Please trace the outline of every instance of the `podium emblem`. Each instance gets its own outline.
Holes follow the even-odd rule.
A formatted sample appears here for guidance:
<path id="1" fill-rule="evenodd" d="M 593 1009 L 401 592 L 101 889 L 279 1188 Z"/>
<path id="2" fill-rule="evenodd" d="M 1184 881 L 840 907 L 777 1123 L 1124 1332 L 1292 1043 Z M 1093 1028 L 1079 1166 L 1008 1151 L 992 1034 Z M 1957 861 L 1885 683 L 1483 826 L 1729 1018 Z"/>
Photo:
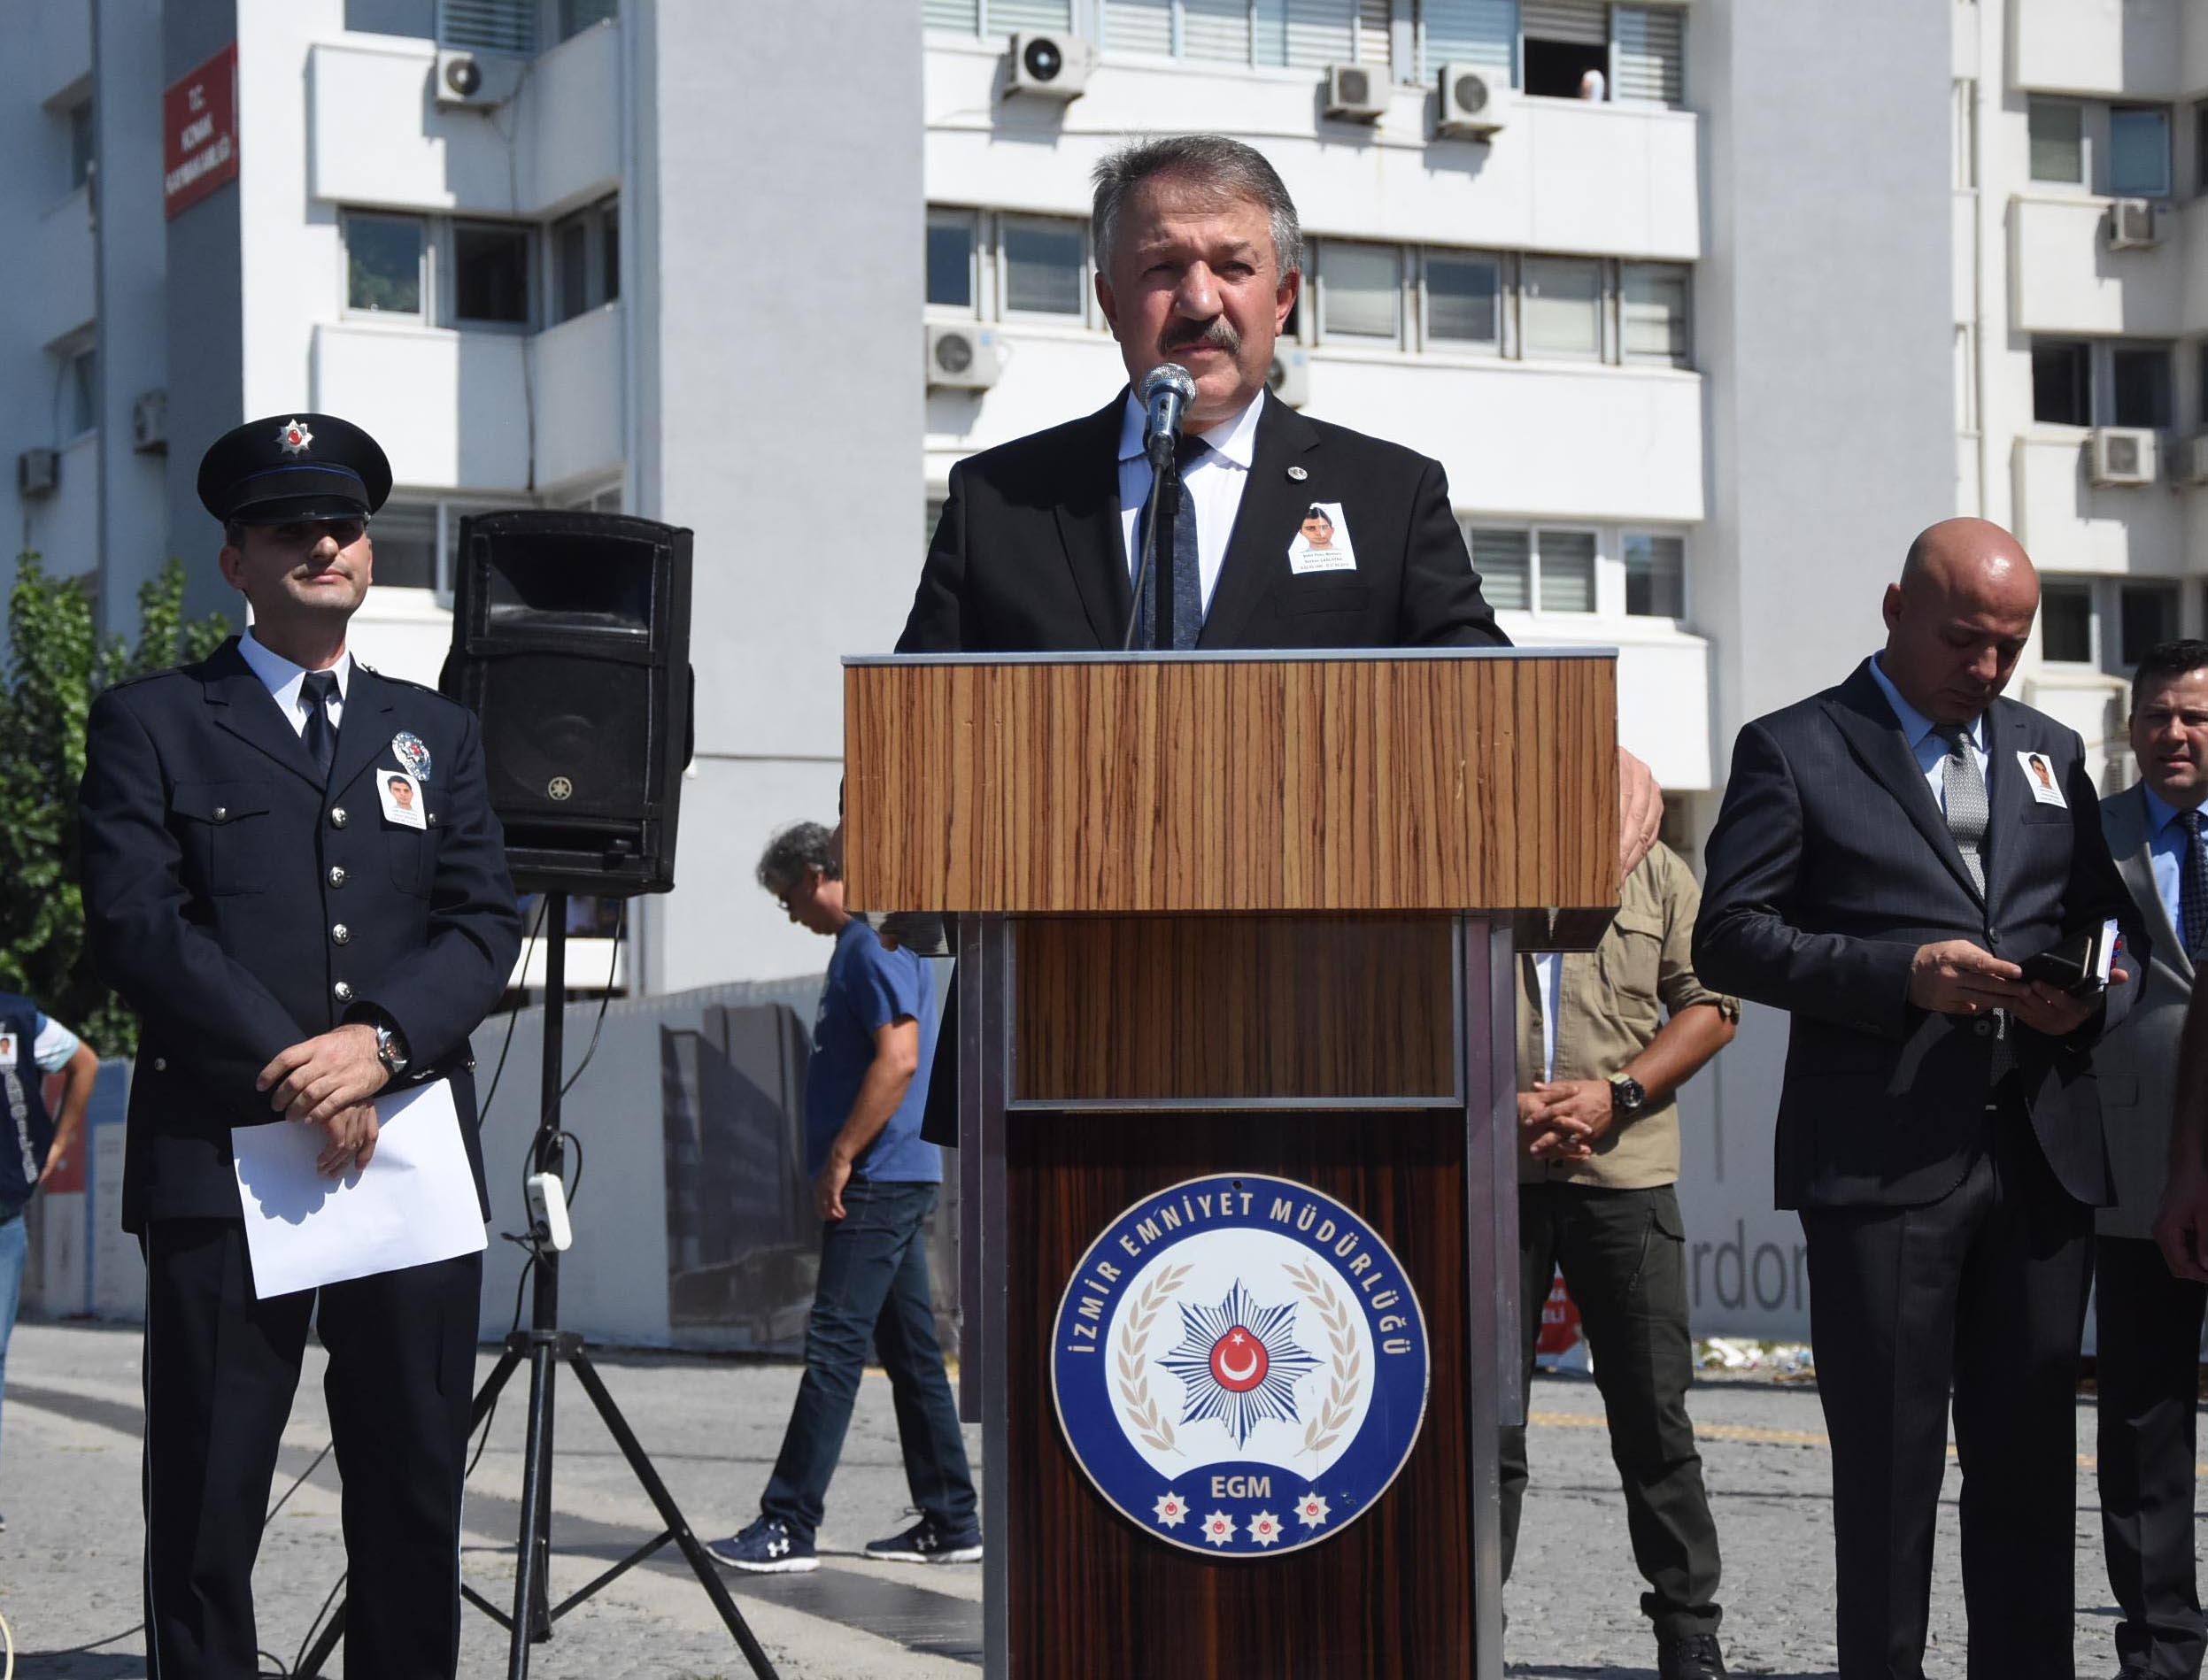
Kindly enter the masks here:
<path id="1" fill-rule="evenodd" d="M 1323 1541 L 1370 1511 L 1403 1467 L 1424 1422 L 1431 1362 L 1422 1310 L 1402 1268 L 1378 1234 L 1345 1205 L 1304 1184 L 1273 1177 L 1223 1175 L 1176 1184 L 1128 1207 L 1099 1234 L 1070 1276 L 1054 1322 L 1052 1385 L 1062 1430 L 1085 1475 L 1124 1518 L 1163 1543 L 1210 1556 L 1278 1557 Z"/>

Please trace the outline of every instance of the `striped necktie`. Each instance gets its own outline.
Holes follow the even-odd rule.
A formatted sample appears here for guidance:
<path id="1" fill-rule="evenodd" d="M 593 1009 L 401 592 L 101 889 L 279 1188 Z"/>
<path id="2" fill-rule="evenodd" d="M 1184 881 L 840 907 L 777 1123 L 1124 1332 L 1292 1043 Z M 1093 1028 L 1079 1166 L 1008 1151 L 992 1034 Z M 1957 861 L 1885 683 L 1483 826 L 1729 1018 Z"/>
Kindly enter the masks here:
<path id="1" fill-rule="evenodd" d="M 1185 483 L 1185 473 L 1208 446 L 1202 437 L 1183 432 L 1175 443 L 1177 497 L 1170 543 L 1161 541 L 1140 601 L 1137 603 L 1138 628 L 1134 644 L 1139 649 L 1190 650 L 1195 648 L 1203 620 L 1201 566 L 1196 516 Z M 1138 521 L 1136 565 L 1139 566 L 1143 545 L 1147 542 L 1147 502 Z"/>

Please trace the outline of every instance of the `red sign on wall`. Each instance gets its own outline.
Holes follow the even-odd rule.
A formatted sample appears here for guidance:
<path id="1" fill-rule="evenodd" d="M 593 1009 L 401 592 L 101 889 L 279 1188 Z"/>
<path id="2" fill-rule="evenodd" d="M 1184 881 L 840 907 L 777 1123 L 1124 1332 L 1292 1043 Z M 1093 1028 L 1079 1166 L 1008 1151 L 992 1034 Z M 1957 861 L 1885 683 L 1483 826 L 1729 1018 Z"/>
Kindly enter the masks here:
<path id="1" fill-rule="evenodd" d="M 172 219 L 238 175 L 236 105 L 236 49 L 235 42 L 164 91 L 164 200 L 166 217 Z"/>

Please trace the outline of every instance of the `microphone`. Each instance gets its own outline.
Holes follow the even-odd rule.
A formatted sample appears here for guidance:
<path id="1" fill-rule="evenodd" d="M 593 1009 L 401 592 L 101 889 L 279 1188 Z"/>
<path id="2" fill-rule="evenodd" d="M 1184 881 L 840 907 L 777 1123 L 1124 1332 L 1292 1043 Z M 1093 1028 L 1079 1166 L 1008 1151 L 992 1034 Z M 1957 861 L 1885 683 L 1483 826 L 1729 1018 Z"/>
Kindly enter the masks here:
<path id="1" fill-rule="evenodd" d="M 1176 436 L 1196 391 L 1193 378 L 1185 366 L 1167 361 L 1151 369 L 1142 381 L 1139 393 L 1146 410 L 1145 452 L 1154 470 L 1172 457 Z"/>

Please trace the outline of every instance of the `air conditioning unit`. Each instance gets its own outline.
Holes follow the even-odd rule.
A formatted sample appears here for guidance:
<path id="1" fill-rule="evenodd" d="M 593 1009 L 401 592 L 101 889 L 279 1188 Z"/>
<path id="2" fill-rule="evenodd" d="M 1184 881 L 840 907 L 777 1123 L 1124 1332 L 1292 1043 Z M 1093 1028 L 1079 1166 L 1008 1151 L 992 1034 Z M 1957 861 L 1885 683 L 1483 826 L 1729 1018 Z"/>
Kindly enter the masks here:
<path id="1" fill-rule="evenodd" d="M 1335 65 L 1328 67 L 1324 113 L 1327 118 L 1373 123 L 1385 115 L 1389 100 L 1390 82 L 1387 67 L 1364 65 Z"/>
<path id="2" fill-rule="evenodd" d="M 1068 102 L 1082 96 L 1098 58 L 1095 44 L 1081 37 L 1062 34 L 1021 33 L 1011 36 L 1010 74 L 1007 94 L 1023 94 Z"/>
<path id="3" fill-rule="evenodd" d="M 437 52 L 433 87 L 436 102 L 443 106 L 463 106 L 486 110 L 501 105 L 517 94 L 525 67 L 524 60 L 503 56 L 447 49 Z"/>
<path id="4" fill-rule="evenodd" d="M 1438 132 L 1446 137 L 1488 138 L 1505 126 L 1509 96 L 1507 77 L 1486 66 L 1462 62 L 1445 64 L 1439 73 Z"/>
<path id="5" fill-rule="evenodd" d="M 2140 198 L 2120 198 L 2111 202 L 2106 228 L 2108 247 L 2113 250 L 2150 248 L 2159 243 L 2158 208 L 2153 200 Z"/>
<path id="6" fill-rule="evenodd" d="M 2088 463 L 2090 481 L 2099 487 L 2136 487 L 2154 484 L 2158 474 L 2157 433 L 2147 428 L 2099 428 L 2091 432 Z"/>
<path id="7" fill-rule="evenodd" d="M 18 459 L 18 491 L 21 497 L 37 497 L 52 493 L 58 488 L 59 453 L 52 448 L 31 448 L 19 452 Z"/>
<path id="8" fill-rule="evenodd" d="M 995 384 L 1001 369 L 1001 358 L 993 333 L 975 326 L 930 323 L 925 329 L 927 387 L 984 391 Z"/>
<path id="9" fill-rule="evenodd" d="M 1283 343 L 1277 344 L 1268 377 L 1268 389 L 1271 395 L 1290 407 L 1301 408 L 1309 401 L 1308 353 L 1299 346 Z"/>
<path id="10" fill-rule="evenodd" d="M 2183 454 L 2183 480 L 2188 484 L 2196 486 L 2208 485 L 2208 432 L 2190 437 L 2185 443 Z"/>
<path id="11" fill-rule="evenodd" d="M 134 401 L 132 412 L 132 437 L 134 450 L 143 453 L 166 452 L 168 446 L 168 434 L 166 389 L 153 389 L 141 395 Z"/>

